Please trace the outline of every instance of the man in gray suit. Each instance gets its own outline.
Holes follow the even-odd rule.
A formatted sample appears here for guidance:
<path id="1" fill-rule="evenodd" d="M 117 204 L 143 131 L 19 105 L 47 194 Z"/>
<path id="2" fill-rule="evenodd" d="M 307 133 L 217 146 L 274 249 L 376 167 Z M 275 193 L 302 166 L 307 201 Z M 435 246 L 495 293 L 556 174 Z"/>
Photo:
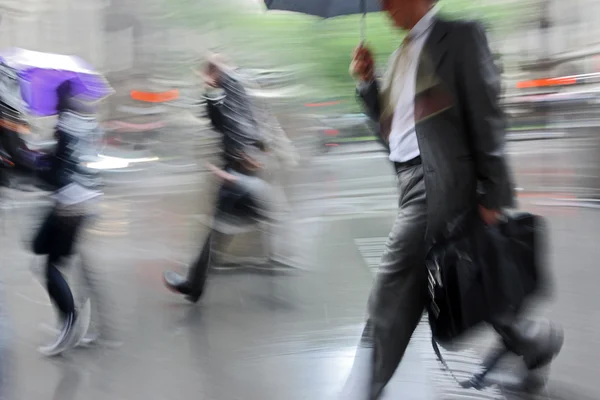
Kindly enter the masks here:
<path id="1" fill-rule="evenodd" d="M 383 8 L 396 26 L 409 32 L 400 47 L 391 57 L 387 70 L 381 80 L 376 78 L 373 58 L 369 50 L 362 44 L 355 51 L 350 73 L 360 79 L 358 92 L 370 117 L 379 124 L 381 141 L 388 149 L 396 170 L 400 194 L 398 215 L 392 228 L 369 301 L 369 311 L 363 341 L 372 352 L 369 369 L 370 381 L 368 399 L 378 399 L 400 362 L 413 332 L 421 318 L 427 301 L 427 281 L 424 261 L 428 241 L 450 221 L 470 208 L 478 207 L 484 223 L 495 224 L 503 210 L 514 206 L 513 188 L 504 153 L 505 120 L 498 103 L 500 78 L 488 45 L 484 29 L 476 22 L 443 20 L 437 13 L 436 0 L 382 0 Z M 528 368 L 532 370 L 551 362 L 562 346 L 562 330 L 550 323 L 529 325 L 528 330 L 517 324 L 513 315 L 493 324 L 510 350 L 522 357 Z"/>

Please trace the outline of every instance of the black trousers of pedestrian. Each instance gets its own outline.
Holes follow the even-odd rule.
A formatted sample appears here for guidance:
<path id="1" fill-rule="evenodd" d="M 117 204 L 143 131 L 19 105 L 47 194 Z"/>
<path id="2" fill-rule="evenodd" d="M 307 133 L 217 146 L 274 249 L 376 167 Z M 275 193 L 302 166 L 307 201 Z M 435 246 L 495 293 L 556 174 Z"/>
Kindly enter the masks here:
<path id="1" fill-rule="evenodd" d="M 225 246 L 231 237 L 212 229 L 203 243 L 200 253 L 189 269 L 186 281 L 190 288 L 191 295 L 201 294 L 204 288 L 207 278 L 210 266 L 212 249 L 217 245 Z M 234 184 L 226 183 L 220 187 L 217 199 L 216 210 L 217 218 L 221 215 L 228 215 L 249 217 L 255 210 L 254 205 L 248 193 L 241 192 Z"/>
<path id="2" fill-rule="evenodd" d="M 71 256 L 79 233 L 84 221 L 85 217 L 81 215 L 69 216 L 59 215 L 54 208 L 45 218 L 34 240 L 33 247 L 34 253 L 40 255 L 47 255 L 45 274 L 47 290 L 50 298 L 53 303 L 58 310 L 61 318 L 65 318 L 70 314 L 74 315 L 75 311 L 75 303 L 72 292 L 66 280 L 58 267 L 61 261 L 65 258 Z"/>

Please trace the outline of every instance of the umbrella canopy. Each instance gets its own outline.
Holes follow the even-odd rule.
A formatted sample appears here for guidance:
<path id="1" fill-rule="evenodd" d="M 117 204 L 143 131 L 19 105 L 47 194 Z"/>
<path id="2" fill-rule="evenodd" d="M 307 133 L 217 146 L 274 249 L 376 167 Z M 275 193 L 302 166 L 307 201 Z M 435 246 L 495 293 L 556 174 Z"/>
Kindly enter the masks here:
<path id="1" fill-rule="evenodd" d="M 374 12 L 381 11 L 381 7 L 380 0 L 264 0 L 268 9 L 297 12 L 310 15 L 326 18 L 355 14 L 361 14 L 369 12 Z"/>
<path id="2" fill-rule="evenodd" d="M 31 113 L 40 116 L 56 115 L 58 104 L 57 88 L 62 84 L 69 81 L 72 95 L 86 101 L 99 101 L 114 92 L 104 77 L 84 61 L 77 57 L 31 51 L 17 48 L 0 53 L 0 62 L 3 72 L 0 76 L 2 88 L 13 90 L 20 89 L 20 96 L 16 93 L 0 93 L 1 96 L 21 97 L 23 106 Z M 16 75 L 18 82 L 13 82 Z M 7 72 L 13 70 L 12 74 Z"/>
<path id="3" fill-rule="evenodd" d="M 361 40 L 365 40 L 365 20 L 364 16 L 369 12 L 376 12 L 381 11 L 381 0 L 264 0 L 268 9 L 296 12 L 326 18 L 330 18 L 340 16 L 356 14 L 364 14 L 361 23 Z"/>

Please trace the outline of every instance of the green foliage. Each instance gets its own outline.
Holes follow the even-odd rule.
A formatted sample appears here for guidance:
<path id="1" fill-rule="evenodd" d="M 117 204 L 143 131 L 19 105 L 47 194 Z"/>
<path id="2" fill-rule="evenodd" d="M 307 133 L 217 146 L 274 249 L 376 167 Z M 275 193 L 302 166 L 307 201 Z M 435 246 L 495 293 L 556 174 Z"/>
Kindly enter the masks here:
<path id="1" fill-rule="evenodd" d="M 309 80 L 315 86 L 319 88 L 325 98 L 338 98 L 346 101 L 350 107 L 355 108 L 354 93 L 355 83 L 348 73 L 351 53 L 360 40 L 360 28 L 361 16 L 349 16 L 324 20 L 297 14 L 272 11 L 262 12 L 240 6 L 232 7 L 231 0 L 165 0 L 170 16 L 177 24 L 200 30 L 218 29 L 228 33 L 222 39 L 234 42 L 237 52 L 256 53 L 257 63 L 276 65 L 311 64 Z M 524 4 L 528 1 L 484 4 L 482 0 L 442 0 L 443 13 L 451 17 L 484 19 L 490 26 L 500 29 L 510 23 L 516 23 L 522 13 L 516 4 Z M 403 34 L 392 27 L 384 13 L 373 13 L 366 17 L 367 44 L 374 51 L 379 66 L 383 65 L 391 52 L 401 43 Z"/>

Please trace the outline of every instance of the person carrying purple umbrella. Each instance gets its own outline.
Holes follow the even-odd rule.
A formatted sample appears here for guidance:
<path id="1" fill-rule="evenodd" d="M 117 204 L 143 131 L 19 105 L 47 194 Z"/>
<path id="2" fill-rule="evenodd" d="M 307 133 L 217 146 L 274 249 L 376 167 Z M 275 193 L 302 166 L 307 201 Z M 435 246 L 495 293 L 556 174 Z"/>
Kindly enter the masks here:
<path id="1" fill-rule="evenodd" d="M 94 145 L 101 134 L 98 122 L 94 116 L 94 107 L 78 99 L 73 95 L 71 82 L 67 80 L 58 86 L 56 92 L 58 99 L 58 120 L 55 130 L 57 144 L 50 169 L 45 177 L 55 190 L 53 194 L 54 205 L 44 219 L 34 240 L 33 247 L 34 253 L 46 256 L 45 278 L 46 288 L 59 316 L 60 327 L 58 335 L 54 342 L 49 345 L 40 347 L 40 352 L 51 357 L 61 353 L 80 342 L 86 333 L 89 323 L 89 318 L 80 318 L 71 289 L 60 270 L 61 265 L 73 254 L 79 236 L 85 223 L 92 214 L 91 208 L 101 195 L 99 178 L 94 171 L 83 167 L 82 159 L 87 155 L 94 155 Z"/>
<path id="2" fill-rule="evenodd" d="M 12 146 L 10 157 L 27 154 L 26 170 L 45 180 L 44 190 L 50 183 L 54 205 L 43 221 L 33 242 L 32 250 L 37 254 L 46 256 L 44 283 L 50 297 L 58 312 L 60 326 L 56 340 L 51 344 L 40 348 L 41 352 L 50 356 L 59 354 L 81 341 L 92 342 L 92 337 L 83 338 L 89 324 L 88 307 L 82 307 L 83 313 L 76 306 L 71 289 L 59 269 L 74 252 L 84 225 L 91 220 L 93 205 L 101 197 L 100 182 L 94 170 L 86 167 L 86 162 L 97 157 L 96 146 L 102 134 L 93 104 L 105 98 L 114 92 L 104 77 L 90 65 L 78 57 L 13 48 L 0 52 L 0 102 L 21 116 L 25 114 L 38 117 L 58 116 L 55 132 L 57 143 L 48 164 L 44 155 L 42 163 L 30 163 L 30 159 L 37 160 L 39 156 L 21 146 Z M 96 280 L 87 265 L 82 262 L 80 267 L 89 293 L 99 300 Z M 97 312 L 101 315 L 100 308 L 96 303 Z"/>

